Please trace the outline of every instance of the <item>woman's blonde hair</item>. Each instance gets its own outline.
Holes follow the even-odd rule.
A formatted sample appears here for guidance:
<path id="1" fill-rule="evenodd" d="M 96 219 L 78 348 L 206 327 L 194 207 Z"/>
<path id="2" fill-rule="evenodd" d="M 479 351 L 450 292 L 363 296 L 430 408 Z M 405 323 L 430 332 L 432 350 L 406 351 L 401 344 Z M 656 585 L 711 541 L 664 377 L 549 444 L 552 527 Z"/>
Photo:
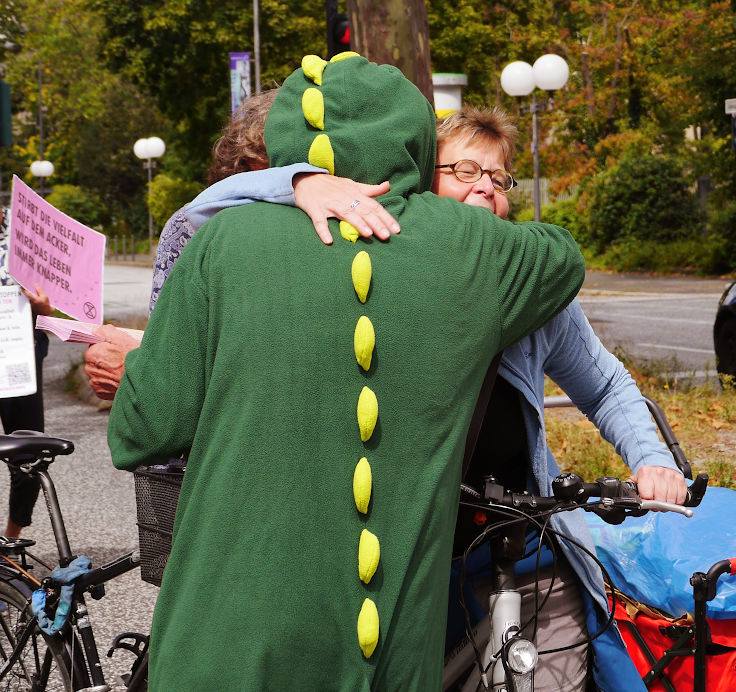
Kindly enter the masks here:
<path id="1" fill-rule="evenodd" d="M 208 172 L 208 184 L 211 185 L 234 174 L 258 168 L 266 168 L 270 165 L 264 139 L 264 133 L 266 118 L 275 98 L 278 93 L 278 87 L 254 96 L 240 106 L 224 128 L 222 135 L 215 144 L 213 150 L 213 159 Z"/>
<path id="2" fill-rule="evenodd" d="M 437 133 L 438 149 L 444 143 L 451 139 L 464 141 L 468 143 L 479 143 L 497 147 L 502 155 L 505 169 L 510 172 L 515 152 L 515 143 L 518 131 L 512 119 L 506 111 L 499 106 L 484 108 L 479 108 L 472 106 L 463 106 L 461 110 L 437 122 Z"/>

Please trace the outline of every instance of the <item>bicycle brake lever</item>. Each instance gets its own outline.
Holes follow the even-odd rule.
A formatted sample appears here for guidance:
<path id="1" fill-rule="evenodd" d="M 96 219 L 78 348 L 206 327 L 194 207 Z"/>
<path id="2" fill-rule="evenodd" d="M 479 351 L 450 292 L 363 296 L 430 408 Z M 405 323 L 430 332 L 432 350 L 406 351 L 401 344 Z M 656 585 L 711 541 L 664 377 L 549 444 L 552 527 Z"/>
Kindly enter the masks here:
<path id="1" fill-rule="evenodd" d="M 680 505 L 672 503 L 648 500 L 643 500 L 641 503 L 642 510 L 663 511 L 673 512 L 681 514 L 689 518 L 693 516 L 693 512 L 690 508 Z"/>
<path id="2" fill-rule="evenodd" d="M 594 513 L 607 523 L 613 525 L 619 525 L 628 517 L 639 517 L 645 515 L 648 510 L 644 508 L 641 500 L 637 496 L 633 495 L 630 497 L 619 497 L 615 498 L 607 497 L 602 497 L 599 502 L 593 505 L 583 505 L 583 508 Z"/>

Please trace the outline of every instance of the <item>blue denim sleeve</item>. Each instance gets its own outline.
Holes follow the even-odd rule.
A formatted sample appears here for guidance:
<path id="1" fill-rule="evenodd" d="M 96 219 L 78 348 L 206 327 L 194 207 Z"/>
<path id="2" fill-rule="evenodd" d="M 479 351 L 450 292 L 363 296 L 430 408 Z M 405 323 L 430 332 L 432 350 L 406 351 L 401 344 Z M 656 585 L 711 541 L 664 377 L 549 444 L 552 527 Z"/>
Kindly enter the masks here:
<path id="1" fill-rule="evenodd" d="M 599 429 L 604 439 L 611 443 L 633 472 L 643 465 L 662 466 L 677 469 L 672 455 L 659 438 L 645 401 L 635 382 L 620 360 L 606 349 L 595 334 L 577 301 L 573 301 L 569 307 L 541 329 L 555 336 L 548 341 L 553 344 L 545 361 L 544 372 L 559 385 L 577 406 Z"/>
<path id="2" fill-rule="evenodd" d="M 328 173 L 325 169 L 320 168 L 304 163 L 297 163 L 285 167 L 239 173 L 222 180 L 209 187 L 201 193 L 187 206 L 185 214 L 192 226 L 197 229 L 218 212 L 224 209 L 257 201 L 270 202 L 280 204 L 294 205 L 293 176 L 302 173 Z"/>

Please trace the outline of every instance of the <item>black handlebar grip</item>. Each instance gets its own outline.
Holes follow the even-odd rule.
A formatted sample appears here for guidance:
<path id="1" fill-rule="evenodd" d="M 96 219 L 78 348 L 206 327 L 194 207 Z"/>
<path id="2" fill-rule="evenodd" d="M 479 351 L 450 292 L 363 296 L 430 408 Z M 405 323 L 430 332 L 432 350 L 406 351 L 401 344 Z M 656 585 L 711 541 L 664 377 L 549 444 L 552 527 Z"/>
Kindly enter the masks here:
<path id="1" fill-rule="evenodd" d="M 701 472 L 696 478 L 694 482 L 688 488 L 683 506 L 690 507 L 697 507 L 700 503 L 706 491 L 709 479 L 709 475 Z"/>

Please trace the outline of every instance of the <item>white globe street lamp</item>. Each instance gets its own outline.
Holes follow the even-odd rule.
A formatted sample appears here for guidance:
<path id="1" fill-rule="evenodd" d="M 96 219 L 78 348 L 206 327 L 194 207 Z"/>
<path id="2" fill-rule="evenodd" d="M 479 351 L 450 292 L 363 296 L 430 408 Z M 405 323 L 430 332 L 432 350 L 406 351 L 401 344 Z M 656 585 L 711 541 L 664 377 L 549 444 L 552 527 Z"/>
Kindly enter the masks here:
<path id="1" fill-rule="evenodd" d="M 531 65 L 523 61 L 515 61 L 508 64 L 503 70 L 501 76 L 501 84 L 504 91 L 511 96 L 519 97 L 526 96 L 532 92 L 536 87 L 533 69 Z"/>
<path id="2" fill-rule="evenodd" d="M 548 91 L 554 91 L 564 87 L 569 77 L 569 68 L 567 63 L 561 56 L 554 54 L 546 54 L 537 59 L 534 64 L 532 69 L 535 83 L 538 88 Z"/>
<path id="3" fill-rule="evenodd" d="M 546 54 L 537 59 L 533 66 L 523 61 L 516 61 L 508 64 L 501 73 L 501 86 L 506 93 L 519 99 L 532 93 L 532 102 L 527 105 L 519 105 L 520 112 L 531 112 L 533 117 L 533 132 L 532 149 L 534 164 L 534 198 L 535 220 L 540 222 L 541 216 L 539 164 L 538 147 L 538 130 L 537 113 L 546 110 L 552 110 L 553 106 L 552 92 L 564 87 L 569 77 L 569 68 L 567 62 L 561 57 L 555 54 Z M 543 89 L 549 93 L 548 98 L 538 101 L 534 92 L 535 88 Z"/>
<path id="4" fill-rule="evenodd" d="M 45 192 L 45 179 L 53 175 L 54 171 L 54 167 L 53 163 L 47 160 L 38 160 L 31 162 L 30 169 L 32 175 L 40 179 L 40 193 L 43 198 Z"/>
<path id="5" fill-rule="evenodd" d="M 150 204 L 150 187 L 152 179 L 152 169 L 156 167 L 155 159 L 160 158 L 165 152 L 166 147 L 164 141 L 158 137 L 140 138 L 135 143 L 133 148 L 135 156 L 144 161 L 143 165 L 148 173 L 148 193 L 149 197 L 148 202 L 149 240 L 149 253 L 153 255 L 153 222 Z"/>

